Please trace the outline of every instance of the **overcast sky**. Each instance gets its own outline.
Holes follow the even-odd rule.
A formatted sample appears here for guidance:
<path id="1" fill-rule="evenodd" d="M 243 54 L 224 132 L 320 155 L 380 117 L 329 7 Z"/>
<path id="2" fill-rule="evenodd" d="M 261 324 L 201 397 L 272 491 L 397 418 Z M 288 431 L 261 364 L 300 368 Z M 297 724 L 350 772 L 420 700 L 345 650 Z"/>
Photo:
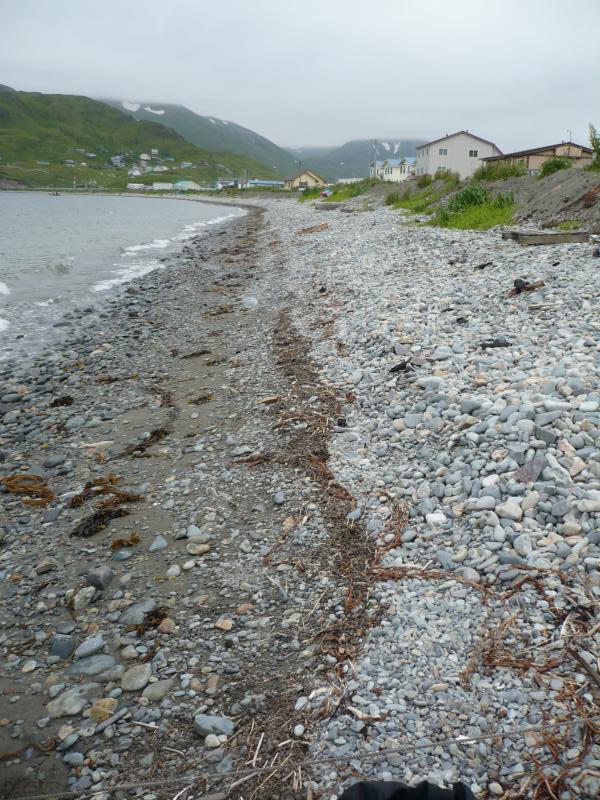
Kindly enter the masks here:
<path id="1" fill-rule="evenodd" d="M 0 0 L 0 81 L 17 89 L 184 104 L 194 111 L 238 122 L 285 146 L 336 145 L 355 138 L 414 137 L 432 138 L 464 128 L 495 142 L 505 151 L 548 144 L 570 138 L 587 144 L 589 121 L 600 127 L 600 0 L 343 0 L 43 0 Z"/>

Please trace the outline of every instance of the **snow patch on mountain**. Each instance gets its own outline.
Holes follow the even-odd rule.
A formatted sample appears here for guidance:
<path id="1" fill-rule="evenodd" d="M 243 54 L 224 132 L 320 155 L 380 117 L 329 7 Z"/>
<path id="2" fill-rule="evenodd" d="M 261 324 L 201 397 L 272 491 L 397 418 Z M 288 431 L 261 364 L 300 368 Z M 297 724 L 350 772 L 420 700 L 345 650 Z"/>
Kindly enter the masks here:
<path id="1" fill-rule="evenodd" d="M 149 106 L 145 106 L 144 109 L 145 111 L 158 115 L 164 115 L 166 110 L 162 109 L 154 109 Z"/>
<path id="2" fill-rule="evenodd" d="M 140 109 L 140 104 L 129 101 L 122 101 L 122 106 L 127 110 L 132 112 L 136 112 Z"/>
<path id="3" fill-rule="evenodd" d="M 391 148 L 390 144 L 387 142 L 382 140 L 381 145 L 385 150 L 389 152 Z"/>

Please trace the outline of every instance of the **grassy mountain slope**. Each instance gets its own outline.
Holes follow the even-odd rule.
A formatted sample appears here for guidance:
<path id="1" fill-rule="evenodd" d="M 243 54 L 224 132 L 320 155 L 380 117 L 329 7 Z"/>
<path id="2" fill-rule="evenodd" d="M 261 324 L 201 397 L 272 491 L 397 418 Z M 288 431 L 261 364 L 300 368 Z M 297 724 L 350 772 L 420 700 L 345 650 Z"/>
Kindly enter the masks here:
<path id="1" fill-rule="evenodd" d="M 100 186 L 124 186 L 128 180 L 126 169 L 115 170 L 110 163 L 110 155 L 126 154 L 125 163 L 135 163 L 141 154 L 158 148 L 159 159 L 172 158 L 174 162 L 165 162 L 175 173 L 155 175 L 148 174 L 136 180 L 147 182 L 153 180 L 186 179 L 212 181 L 220 174 L 245 174 L 267 177 L 271 174 L 269 168 L 255 160 L 238 154 L 201 150 L 172 130 L 155 121 L 137 121 L 103 103 L 82 96 L 54 95 L 14 91 L 5 86 L 0 91 L 0 174 L 8 178 L 18 178 L 31 185 L 52 185 L 65 177 L 68 186 L 76 178 L 83 180 L 95 179 Z M 192 162 L 195 166 L 177 173 L 181 161 Z M 76 167 L 65 167 L 61 162 L 66 159 L 75 160 Z M 85 154 L 94 153 L 96 158 Z"/>
<path id="2" fill-rule="evenodd" d="M 369 173 L 369 163 L 374 160 L 374 139 L 350 141 L 337 148 L 301 148 L 292 150 L 294 156 L 329 180 L 335 180 L 342 177 L 367 177 Z M 405 139 L 378 139 L 378 156 L 380 160 L 388 157 L 392 158 L 415 157 L 415 148 L 425 140 Z"/>
<path id="3" fill-rule="evenodd" d="M 184 106 L 160 103 L 134 103 L 111 99 L 102 101 L 138 120 L 155 121 L 174 130 L 189 142 L 205 150 L 212 152 L 227 151 L 252 158 L 270 168 L 272 177 L 284 177 L 293 172 L 295 168 L 294 158 L 285 150 L 264 137 L 240 125 L 213 117 L 199 115 Z"/>

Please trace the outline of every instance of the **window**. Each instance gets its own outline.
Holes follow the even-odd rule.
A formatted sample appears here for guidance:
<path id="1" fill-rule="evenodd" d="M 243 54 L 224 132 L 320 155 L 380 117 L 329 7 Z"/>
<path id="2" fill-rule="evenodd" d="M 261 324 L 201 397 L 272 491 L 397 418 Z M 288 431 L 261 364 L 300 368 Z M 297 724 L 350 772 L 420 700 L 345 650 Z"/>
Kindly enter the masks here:
<path id="1" fill-rule="evenodd" d="M 439 148 L 439 155 L 442 156 L 447 156 L 448 150 L 447 152 L 447 148 Z"/>
<path id="2" fill-rule="evenodd" d="M 469 150 L 469 157 L 474 157 L 474 158 L 478 157 L 478 150 Z"/>

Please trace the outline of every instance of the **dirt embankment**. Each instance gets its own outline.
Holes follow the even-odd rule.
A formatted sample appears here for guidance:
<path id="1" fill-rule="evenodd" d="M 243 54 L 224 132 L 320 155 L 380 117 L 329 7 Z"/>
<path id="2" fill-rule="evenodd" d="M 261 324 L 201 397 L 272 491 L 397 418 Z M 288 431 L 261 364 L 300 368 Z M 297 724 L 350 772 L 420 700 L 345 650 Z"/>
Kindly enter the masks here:
<path id="1" fill-rule="evenodd" d="M 490 191 L 494 193 L 512 191 L 518 207 L 516 216 L 518 220 L 535 223 L 543 227 L 554 227 L 562 222 L 574 220 L 580 223 L 580 227 L 595 233 L 600 233 L 600 173 L 575 169 L 563 170 L 545 178 L 528 177 L 514 178 L 488 184 Z"/>

